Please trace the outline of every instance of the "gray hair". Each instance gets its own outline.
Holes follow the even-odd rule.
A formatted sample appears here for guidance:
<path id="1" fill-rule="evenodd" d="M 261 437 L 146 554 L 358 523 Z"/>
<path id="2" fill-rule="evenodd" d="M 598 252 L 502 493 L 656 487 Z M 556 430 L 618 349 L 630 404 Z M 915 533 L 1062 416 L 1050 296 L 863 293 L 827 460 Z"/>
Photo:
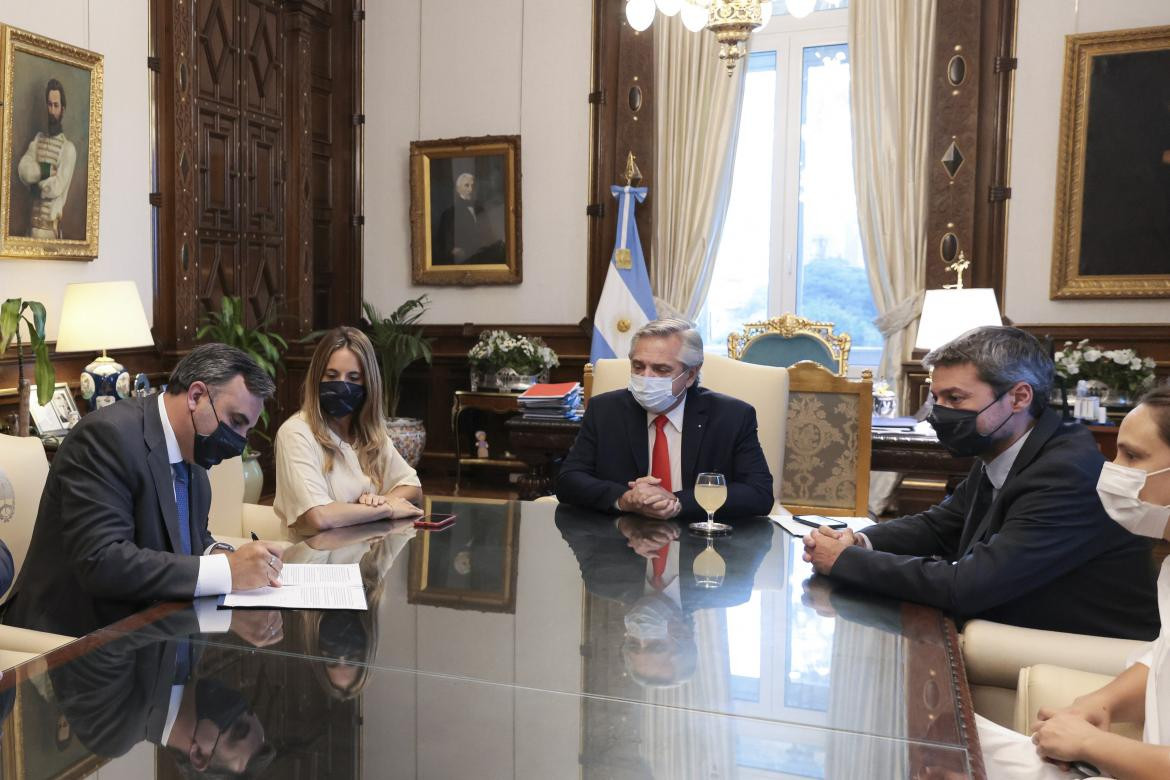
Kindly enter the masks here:
<path id="1" fill-rule="evenodd" d="M 170 374 L 167 390 L 169 394 L 178 394 L 187 390 L 194 382 L 199 381 L 211 386 L 221 386 L 231 381 L 238 375 L 242 375 L 247 389 L 253 396 L 265 400 L 274 394 L 275 384 L 272 378 L 246 353 L 235 347 L 220 343 L 208 343 L 196 347 L 181 359 Z"/>
<path id="2" fill-rule="evenodd" d="M 1036 337 L 1020 329 L 1007 326 L 985 326 L 970 330 L 953 340 L 929 352 L 922 360 L 922 365 L 930 371 L 937 366 L 973 364 L 980 380 L 990 385 L 998 397 L 1021 380 L 1032 386 L 1033 396 L 1030 412 L 1036 418 L 1047 408 L 1049 395 L 1054 381 L 1054 364 L 1049 352 Z"/>
<path id="3" fill-rule="evenodd" d="M 459 175 L 455 180 L 455 185 L 458 187 L 465 178 L 469 178 L 475 181 L 475 174 L 468 172 L 464 172 Z"/>
<path id="4" fill-rule="evenodd" d="M 638 341 L 642 337 L 666 338 L 677 334 L 681 339 L 682 345 L 679 355 L 679 359 L 688 369 L 701 367 L 704 360 L 703 342 L 701 336 L 691 323 L 679 318 L 665 318 L 649 322 L 635 333 L 630 343 L 629 356 L 631 360 Z"/>

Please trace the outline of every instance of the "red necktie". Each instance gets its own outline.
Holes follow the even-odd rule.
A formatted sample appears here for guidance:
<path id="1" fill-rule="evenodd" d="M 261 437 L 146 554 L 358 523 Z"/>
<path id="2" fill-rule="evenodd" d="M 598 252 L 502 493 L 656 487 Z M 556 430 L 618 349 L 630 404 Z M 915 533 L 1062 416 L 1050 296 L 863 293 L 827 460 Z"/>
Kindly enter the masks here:
<path id="1" fill-rule="evenodd" d="M 673 492 L 669 451 L 664 428 L 669 419 L 664 415 L 660 415 L 653 420 L 656 428 L 655 438 L 652 453 L 651 476 L 658 478 L 660 482 L 660 486 L 669 492 Z"/>
<path id="2" fill-rule="evenodd" d="M 664 429 L 669 419 L 664 415 L 658 415 L 654 421 L 656 431 L 652 454 L 651 476 L 658 478 L 660 482 L 660 486 L 666 490 L 672 492 L 671 469 L 668 446 Z M 653 576 L 652 583 L 656 589 L 662 590 L 663 584 L 662 577 L 665 571 L 669 549 L 669 543 L 658 550 L 658 556 L 653 559 Z"/>

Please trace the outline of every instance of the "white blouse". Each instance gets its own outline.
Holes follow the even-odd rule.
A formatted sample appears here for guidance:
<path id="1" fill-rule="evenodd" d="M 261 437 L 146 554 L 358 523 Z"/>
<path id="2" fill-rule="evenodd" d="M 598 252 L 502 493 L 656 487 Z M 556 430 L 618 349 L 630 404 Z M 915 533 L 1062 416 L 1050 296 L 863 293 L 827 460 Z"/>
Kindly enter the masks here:
<path id="1" fill-rule="evenodd" d="M 378 492 L 373 480 L 362 471 L 356 451 L 333 432 L 328 432 L 340 450 L 341 458 L 335 458 L 330 473 L 324 471 L 325 452 L 315 439 L 302 413 L 298 412 L 281 426 L 276 437 L 276 491 L 274 503 L 274 511 L 287 525 L 291 525 L 311 508 L 336 502 L 352 503 L 365 493 Z M 389 453 L 381 482 L 387 492 L 401 485 L 422 487 L 415 470 L 404 460 L 388 440 Z"/>
<path id="2" fill-rule="evenodd" d="M 1163 629 L 1151 646 L 1136 662 L 1147 665 L 1150 671 L 1147 680 L 1145 706 L 1145 721 L 1143 741 L 1150 744 L 1170 745 L 1170 635 L 1167 631 L 1167 621 L 1170 617 L 1170 557 L 1163 560 L 1157 584 L 1159 611 Z M 1166 676 L 1159 686 L 1159 675 Z"/>

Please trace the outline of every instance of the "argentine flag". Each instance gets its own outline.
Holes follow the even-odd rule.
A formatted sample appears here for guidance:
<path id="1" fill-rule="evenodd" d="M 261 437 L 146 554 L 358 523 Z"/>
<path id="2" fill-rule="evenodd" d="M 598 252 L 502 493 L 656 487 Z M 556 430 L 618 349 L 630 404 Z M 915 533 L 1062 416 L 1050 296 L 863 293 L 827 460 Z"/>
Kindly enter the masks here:
<path id="1" fill-rule="evenodd" d="M 617 185 L 611 187 L 612 194 L 619 202 L 616 239 L 599 303 L 595 315 L 590 361 L 595 364 L 600 359 L 627 356 L 633 334 L 645 324 L 657 318 L 656 310 L 634 216 L 635 202 L 644 202 L 648 189 Z"/>

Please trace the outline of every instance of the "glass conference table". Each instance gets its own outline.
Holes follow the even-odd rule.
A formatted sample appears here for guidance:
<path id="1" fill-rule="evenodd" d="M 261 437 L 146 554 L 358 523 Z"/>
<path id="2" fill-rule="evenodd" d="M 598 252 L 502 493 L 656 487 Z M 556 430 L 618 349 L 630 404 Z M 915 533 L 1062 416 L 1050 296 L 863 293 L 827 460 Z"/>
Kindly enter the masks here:
<path id="1" fill-rule="evenodd" d="M 800 560 L 801 542 L 762 517 L 736 522 L 733 534 L 708 541 L 682 531 L 669 546 L 661 570 L 636 551 L 658 548 L 657 527 L 554 504 L 431 498 L 429 511 L 457 513 L 457 523 L 441 532 L 417 532 L 407 523 L 384 523 L 329 532 L 289 548 L 288 561 L 359 563 L 369 611 L 215 610 L 213 604 L 160 604 L 3 674 L 3 778 L 182 777 L 187 770 L 246 769 L 249 777 L 342 778 L 954 778 L 984 776 L 954 624 L 935 610 L 836 589 Z"/>

